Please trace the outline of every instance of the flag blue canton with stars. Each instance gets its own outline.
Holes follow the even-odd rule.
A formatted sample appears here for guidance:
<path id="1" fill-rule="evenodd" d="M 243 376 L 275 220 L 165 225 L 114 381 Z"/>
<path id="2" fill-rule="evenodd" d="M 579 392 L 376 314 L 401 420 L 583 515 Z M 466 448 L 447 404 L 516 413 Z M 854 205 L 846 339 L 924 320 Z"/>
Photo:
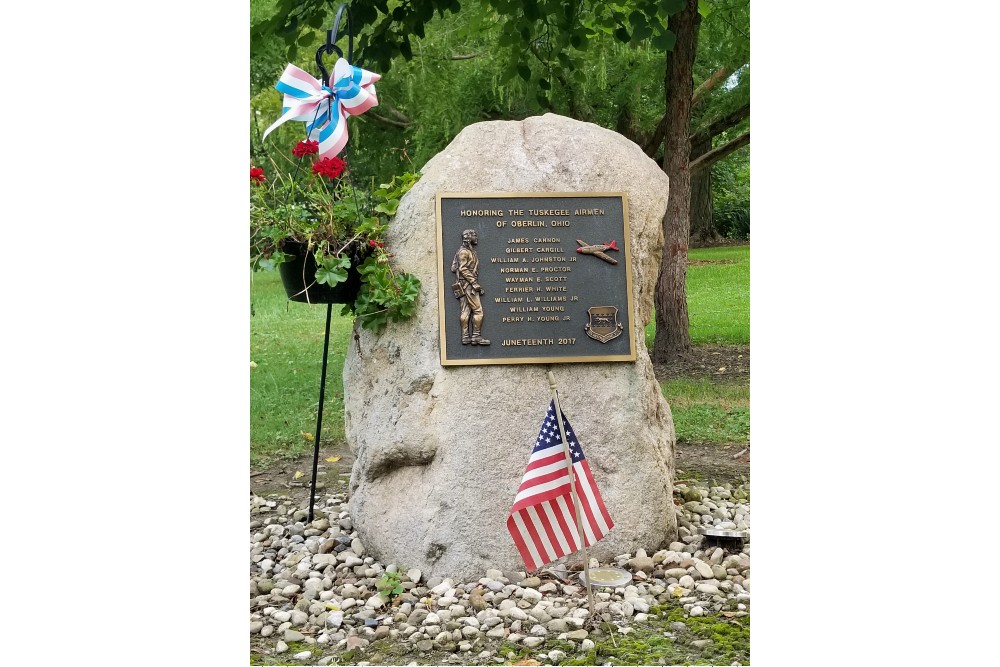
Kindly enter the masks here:
<path id="1" fill-rule="evenodd" d="M 555 411 L 554 402 L 550 402 L 550 405 L 532 453 L 536 453 L 551 447 L 562 447 L 562 441 Z M 567 419 L 563 414 L 563 425 L 567 438 L 572 459 L 575 463 L 586 459 L 581 446 L 577 440 Z"/>

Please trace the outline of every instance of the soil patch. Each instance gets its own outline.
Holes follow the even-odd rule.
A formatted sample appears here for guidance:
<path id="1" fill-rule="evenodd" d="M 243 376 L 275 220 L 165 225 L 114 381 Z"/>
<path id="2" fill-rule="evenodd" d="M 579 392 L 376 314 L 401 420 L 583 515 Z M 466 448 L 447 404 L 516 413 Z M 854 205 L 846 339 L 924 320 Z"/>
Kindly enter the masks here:
<path id="1" fill-rule="evenodd" d="M 251 469 L 250 484 L 252 494 L 261 495 L 276 493 L 285 494 L 300 507 L 308 506 L 309 490 L 312 471 L 312 453 L 295 459 L 280 460 L 265 466 Z M 343 443 L 338 445 L 321 446 L 317 474 L 317 495 L 321 496 L 328 492 L 347 490 L 354 458 L 348 446 Z M 337 461 L 327 461 L 334 457 Z"/>
<path id="2" fill-rule="evenodd" d="M 735 264 L 737 260 L 729 259 L 725 259 L 721 260 L 688 260 L 688 266 L 718 265 L 731 264 Z"/>
<path id="3" fill-rule="evenodd" d="M 692 348 L 690 352 L 666 364 L 655 364 L 656 377 L 660 381 L 682 378 L 699 379 L 705 378 L 718 382 L 749 380 L 750 371 L 750 346 L 738 346 L 700 345 Z"/>
<path id="4" fill-rule="evenodd" d="M 675 450 L 676 481 L 691 480 L 720 484 L 728 482 L 736 484 L 750 480 L 750 456 L 749 445 L 744 443 L 719 444 L 677 443 Z"/>
<path id="5" fill-rule="evenodd" d="M 700 248 L 723 247 L 744 246 L 749 245 L 749 239 L 729 239 L 720 237 L 711 240 L 693 239 L 689 239 L 689 248 Z"/>

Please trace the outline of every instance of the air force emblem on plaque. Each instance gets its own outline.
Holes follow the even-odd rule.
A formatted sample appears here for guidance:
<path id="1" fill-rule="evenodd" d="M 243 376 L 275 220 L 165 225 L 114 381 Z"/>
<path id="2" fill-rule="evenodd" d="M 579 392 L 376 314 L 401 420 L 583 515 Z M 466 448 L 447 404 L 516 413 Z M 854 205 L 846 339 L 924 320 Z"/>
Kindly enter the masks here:
<path id="1" fill-rule="evenodd" d="M 623 326 L 617 319 L 618 309 L 613 306 L 596 306 L 588 309 L 589 321 L 585 326 L 586 333 L 590 337 L 602 343 L 607 343 L 622 334 Z"/>

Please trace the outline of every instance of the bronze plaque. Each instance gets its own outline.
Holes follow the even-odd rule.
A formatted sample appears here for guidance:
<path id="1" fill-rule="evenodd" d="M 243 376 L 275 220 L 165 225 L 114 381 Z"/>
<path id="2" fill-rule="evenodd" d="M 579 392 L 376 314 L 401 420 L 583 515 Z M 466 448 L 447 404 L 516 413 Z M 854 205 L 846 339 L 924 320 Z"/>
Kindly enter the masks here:
<path id="1" fill-rule="evenodd" d="M 438 193 L 437 198 L 437 238 L 441 365 L 459 365 L 636 361 L 627 196 L 623 193 Z"/>

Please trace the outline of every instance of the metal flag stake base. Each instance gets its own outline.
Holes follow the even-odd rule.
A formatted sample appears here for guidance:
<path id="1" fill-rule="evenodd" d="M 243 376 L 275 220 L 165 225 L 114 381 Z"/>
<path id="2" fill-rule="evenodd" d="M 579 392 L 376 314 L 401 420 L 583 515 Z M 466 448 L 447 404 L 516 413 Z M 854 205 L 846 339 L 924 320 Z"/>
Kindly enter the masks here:
<path id="1" fill-rule="evenodd" d="M 590 585 L 593 587 L 619 587 L 628 584 L 632 579 L 632 575 L 624 569 L 612 567 L 603 567 L 589 569 L 590 579 Z M 580 579 L 586 586 L 587 582 L 586 572 L 580 572 Z"/>

